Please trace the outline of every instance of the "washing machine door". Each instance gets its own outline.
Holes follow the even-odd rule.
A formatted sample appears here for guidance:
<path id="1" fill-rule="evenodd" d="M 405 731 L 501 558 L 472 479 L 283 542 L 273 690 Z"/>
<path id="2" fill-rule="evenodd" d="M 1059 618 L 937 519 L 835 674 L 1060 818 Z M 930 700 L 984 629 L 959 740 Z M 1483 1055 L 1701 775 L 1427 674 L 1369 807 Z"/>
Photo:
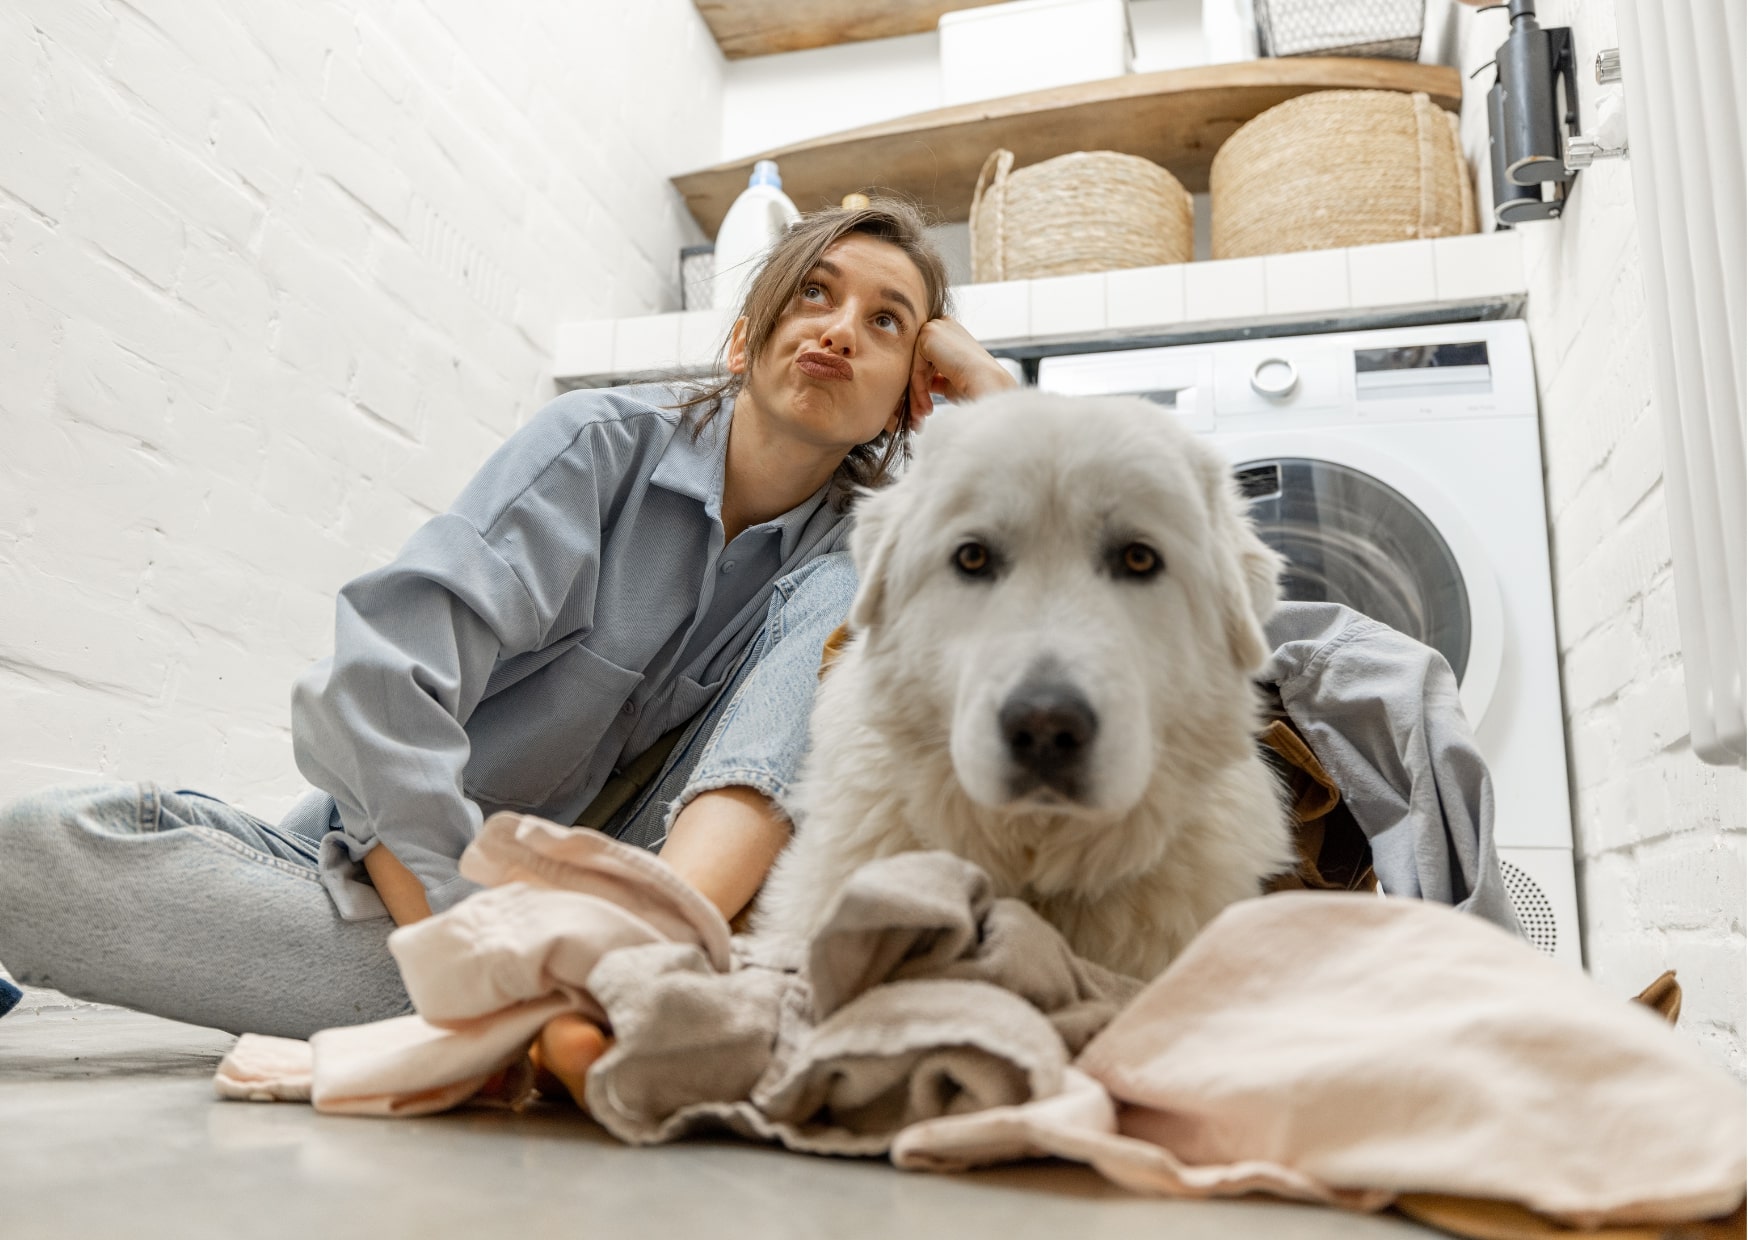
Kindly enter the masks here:
<path id="1" fill-rule="evenodd" d="M 1413 477 L 1398 463 L 1372 460 L 1363 466 L 1323 443 L 1265 456 L 1235 457 L 1235 471 L 1261 538 L 1288 561 L 1281 585 L 1287 600 L 1339 602 L 1413 637 L 1442 653 L 1458 679 L 1465 712 L 1472 726 L 1478 726 L 1492 698 L 1502 653 L 1502 614 L 1495 577 L 1467 523 L 1424 480 Z"/>

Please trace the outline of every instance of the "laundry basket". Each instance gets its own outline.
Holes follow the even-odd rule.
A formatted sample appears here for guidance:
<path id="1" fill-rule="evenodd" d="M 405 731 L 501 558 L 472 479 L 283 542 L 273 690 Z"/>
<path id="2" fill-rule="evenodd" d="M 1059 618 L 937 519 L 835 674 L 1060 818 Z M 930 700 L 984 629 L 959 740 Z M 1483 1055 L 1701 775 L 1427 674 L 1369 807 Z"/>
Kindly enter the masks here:
<path id="1" fill-rule="evenodd" d="M 1215 154 L 1210 173 L 1211 253 L 1219 259 L 1447 236 L 1478 231 L 1473 190 L 1457 133 L 1457 117 L 1432 103 L 1426 94 L 1368 90 L 1314 92 L 1275 106 L 1241 127 Z"/>
<path id="2" fill-rule="evenodd" d="M 970 218 L 973 282 L 988 282 L 1186 262 L 1194 255 L 1191 196 L 1170 172 L 1146 159 L 1109 151 L 1075 152 L 1014 170 L 1014 153 L 1000 148 L 989 155 L 978 177 Z"/>
<path id="3" fill-rule="evenodd" d="M 1254 0 L 1261 54 L 1274 57 L 1317 55 L 1385 58 L 1417 60 L 1425 18 L 1425 0 Z"/>

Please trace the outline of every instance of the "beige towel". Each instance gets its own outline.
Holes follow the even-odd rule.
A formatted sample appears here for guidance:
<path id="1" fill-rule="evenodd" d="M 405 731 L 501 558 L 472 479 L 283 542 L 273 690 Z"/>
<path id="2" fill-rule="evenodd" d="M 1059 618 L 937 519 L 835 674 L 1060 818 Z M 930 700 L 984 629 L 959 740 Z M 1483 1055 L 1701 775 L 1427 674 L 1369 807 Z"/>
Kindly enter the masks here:
<path id="1" fill-rule="evenodd" d="M 1058 933 L 1021 902 L 994 899 L 985 873 L 951 853 L 908 853 L 868 864 L 852 877 L 797 971 L 785 968 L 781 945 L 744 941 L 740 967 L 728 975 L 711 972 L 695 949 L 666 945 L 626 949 L 601 960 L 588 986 L 605 1009 L 617 1042 L 589 1073 L 590 1112 L 614 1134 L 635 1144 L 666 1141 L 702 1128 L 722 1126 L 807 1151 L 838 1154 L 883 1154 L 898 1131 L 922 1119 L 973 1112 L 1055 1094 L 1070 1056 L 1141 986 L 1071 955 Z"/>
<path id="2" fill-rule="evenodd" d="M 1743 1090 L 1641 1005 L 1624 1003 L 1490 924 L 1432 903 L 1321 893 L 1290 893 L 1244 902 L 1227 910 L 1085 1049 L 1062 1095 L 1018 1107 L 921 1123 L 899 1136 L 892 1157 L 901 1165 L 942 1170 L 1049 1153 L 1089 1163 L 1115 1181 L 1141 1192 L 1200 1197 L 1260 1191 L 1360 1208 L 1380 1208 L 1402 1193 L 1437 1193 L 1512 1201 L 1576 1226 L 1682 1221 L 1723 1215 L 1743 1202 L 1745 1129 Z M 1095 1097 L 1099 1085 L 1117 1105 L 1109 1111 Z"/>
<path id="3" fill-rule="evenodd" d="M 214 1086 L 222 1097 L 256 1100 L 309 1098 L 319 1110 L 344 1114 L 418 1115 L 460 1106 L 505 1068 L 520 1069 L 530 1042 L 553 1015 L 575 1009 L 611 1026 L 615 1044 L 589 1075 L 590 1110 L 613 1132 L 631 1142 L 665 1141 L 702 1127 L 721 1126 L 820 1152 L 882 1154 L 898 1131 L 916 1120 L 1020 1103 L 1057 1091 L 1069 1058 L 1140 986 L 1074 957 L 1051 927 L 1021 903 L 992 898 L 985 874 L 945 852 L 908 854 L 866 866 L 847 886 L 820 936 L 792 961 L 786 945 L 743 942 L 735 969 L 727 926 L 715 910 L 656 857 L 592 831 L 571 831 L 531 817 L 494 814 L 462 859 L 462 873 L 490 887 L 434 918 L 394 931 L 389 941 L 419 1015 L 318 1032 L 308 1045 L 246 1035 L 221 1065 Z M 528 1074 L 516 1072 L 491 1100 L 517 1105 L 528 1096 Z"/>

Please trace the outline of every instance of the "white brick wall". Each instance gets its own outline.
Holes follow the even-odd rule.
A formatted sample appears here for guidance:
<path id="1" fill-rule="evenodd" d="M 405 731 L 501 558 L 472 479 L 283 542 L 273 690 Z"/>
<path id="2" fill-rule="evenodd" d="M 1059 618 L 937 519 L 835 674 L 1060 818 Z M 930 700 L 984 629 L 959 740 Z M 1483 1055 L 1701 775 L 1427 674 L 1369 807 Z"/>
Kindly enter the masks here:
<path id="1" fill-rule="evenodd" d="M 1528 314 L 1540 388 L 1558 625 L 1587 966 L 1602 983 L 1624 994 L 1634 992 L 1665 968 L 1676 968 L 1687 996 L 1680 1027 L 1739 1077 L 1744 1076 L 1744 782 L 1741 770 L 1706 767 L 1690 751 L 1665 510 L 1662 432 L 1652 388 L 1630 167 L 1615 160 L 1583 172 L 1561 221 L 1522 226 L 1529 285 Z M 1633 83 L 1598 88 L 1590 68 L 1597 51 L 1617 45 L 1613 0 L 1541 0 L 1541 24 L 1574 28 L 1583 122 L 1592 125 L 1599 91 L 1632 90 Z M 1506 33 L 1505 14 L 1463 15 L 1465 73 L 1487 62 Z M 1483 71 L 1465 98 L 1464 131 L 1471 158 L 1486 160 L 1485 94 L 1493 75 Z M 1491 197 L 1483 161 L 1482 192 Z"/>
<path id="2" fill-rule="evenodd" d="M 274 817 L 302 790 L 290 754 L 287 701 L 294 676 L 331 648 L 333 592 L 349 577 L 389 557 L 418 522 L 447 505 L 483 457 L 550 395 L 551 334 L 557 322 L 678 309 L 677 247 L 700 238 L 667 176 L 717 159 L 723 60 L 689 0 L 532 0 L 505 6 L 453 0 L 0 0 L 0 443 L 0 798 L 81 777 L 151 778 L 210 791 Z"/>

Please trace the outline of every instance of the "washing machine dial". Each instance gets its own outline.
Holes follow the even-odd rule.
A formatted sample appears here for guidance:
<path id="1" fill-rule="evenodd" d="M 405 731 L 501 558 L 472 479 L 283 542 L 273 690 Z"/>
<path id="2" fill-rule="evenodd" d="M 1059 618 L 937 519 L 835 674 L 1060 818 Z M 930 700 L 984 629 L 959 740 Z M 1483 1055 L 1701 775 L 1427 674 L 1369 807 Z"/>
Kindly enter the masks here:
<path id="1" fill-rule="evenodd" d="M 1298 373 L 1292 362 L 1280 357 L 1269 357 L 1257 363 L 1250 379 L 1251 386 L 1259 395 L 1272 400 L 1282 400 L 1291 395 L 1298 387 L 1299 379 Z"/>

